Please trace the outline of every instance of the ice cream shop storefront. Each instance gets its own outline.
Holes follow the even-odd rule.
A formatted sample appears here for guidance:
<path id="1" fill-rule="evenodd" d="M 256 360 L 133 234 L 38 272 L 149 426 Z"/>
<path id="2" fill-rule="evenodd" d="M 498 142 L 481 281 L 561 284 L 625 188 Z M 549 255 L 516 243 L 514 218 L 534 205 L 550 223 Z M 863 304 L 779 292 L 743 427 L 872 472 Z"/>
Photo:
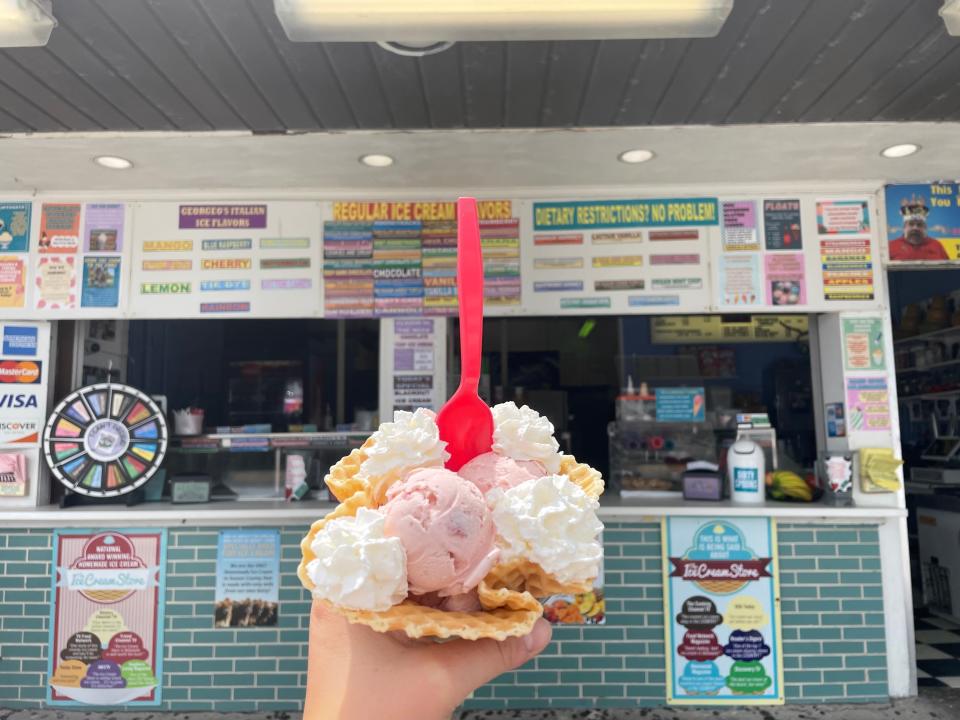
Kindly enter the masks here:
<path id="1" fill-rule="evenodd" d="M 457 191 L 308 197 L 263 190 L 259 193 L 108 193 L 0 197 L 0 217 L 14 234 L 0 256 L 0 567 L 0 706 L 77 706 L 230 711 L 297 710 L 303 705 L 311 598 L 297 574 L 303 536 L 337 503 L 323 476 L 399 410 L 439 409 L 457 385 L 462 367 L 457 302 Z M 472 708 L 608 707 L 881 701 L 914 693 L 912 607 L 888 293 L 884 187 L 833 187 L 802 190 L 780 185 L 576 193 L 547 187 L 481 195 L 478 205 L 485 297 L 479 392 L 500 419 L 527 405 L 552 423 L 556 457 L 571 456 L 603 473 L 601 570 L 592 588 L 541 597 L 555 638 L 539 658 L 479 689 L 467 703 Z M 502 480 L 491 465 L 482 476 Z"/>

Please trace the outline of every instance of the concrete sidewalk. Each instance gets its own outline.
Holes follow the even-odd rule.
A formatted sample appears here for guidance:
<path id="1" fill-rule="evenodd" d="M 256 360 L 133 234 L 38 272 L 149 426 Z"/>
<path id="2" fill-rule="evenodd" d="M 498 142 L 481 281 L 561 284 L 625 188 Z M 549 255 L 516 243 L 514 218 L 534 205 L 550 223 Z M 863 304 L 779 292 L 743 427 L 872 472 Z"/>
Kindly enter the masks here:
<path id="1" fill-rule="evenodd" d="M 820 720 L 825 717 L 841 720 L 951 720 L 960 717 L 960 690 L 949 688 L 929 688 L 923 690 L 919 697 L 882 704 L 830 705 L 792 705 L 780 707 L 738 708 L 728 707 L 704 710 L 669 708 L 642 708 L 626 710 L 570 710 L 500 711 L 490 710 L 461 712 L 455 720 L 718 720 Z M 195 713 L 151 711 L 132 712 L 96 711 L 69 711 L 56 709 L 24 710 L 0 709 L 0 720 L 300 720 L 299 713 Z"/>

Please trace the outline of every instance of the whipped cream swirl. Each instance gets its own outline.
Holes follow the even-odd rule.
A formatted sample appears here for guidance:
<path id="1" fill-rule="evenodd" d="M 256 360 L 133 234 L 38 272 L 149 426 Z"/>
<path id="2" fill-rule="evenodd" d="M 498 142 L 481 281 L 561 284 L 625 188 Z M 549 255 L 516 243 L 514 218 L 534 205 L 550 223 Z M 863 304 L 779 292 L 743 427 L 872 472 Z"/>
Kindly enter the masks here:
<path id="1" fill-rule="evenodd" d="M 554 427 L 548 419 L 526 405 L 518 408 L 513 401 L 495 405 L 492 409 L 494 424 L 493 443 L 492 447 L 494 451 L 518 461 L 533 460 L 540 462 L 548 473 L 558 473 L 560 466 L 561 457 L 558 441 L 553 437 Z"/>
<path id="2" fill-rule="evenodd" d="M 406 558 L 402 542 L 397 538 L 384 536 L 385 517 L 377 511 L 359 507 L 356 517 L 341 517 L 326 523 L 312 542 L 311 549 L 317 557 L 308 564 L 307 572 L 314 585 L 313 596 L 328 601 L 338 606 L 361 610 L 383 611 L 403 601 L 407 597 Z"/>
<path id="3" fill-rule="evenodd" d="M 516 559 L 526 559 L 538 564 L 548 573 L 563 583 L 579 583 L 594 579 L 598 574 L 603 551 L 598 537 L 604 526 L 597 516 L 599 503 L 563 475 L 550 475 L 524 482 L 506 491 L 495 489 L 487 496 L 493 507 L 493 515 L 498 534 L 497 542 L 501 549 L 501 563 Z"/>
<path id="4" fill-rule="evenodd" d="M 415 468 L 442 467 L 450 455 L 445 449 L 446 443 L 440 440 L 435 413 L 428 409 L 420 408 L 413 412 L 395 411 L 393 422 L 384 422 L 371 437 L 373 445 L 365 450 L 367 458 L 360 466 L 358 478 L 370 482 L 375 500 L 382 500 L 387 488 L 403 474 Z"/>

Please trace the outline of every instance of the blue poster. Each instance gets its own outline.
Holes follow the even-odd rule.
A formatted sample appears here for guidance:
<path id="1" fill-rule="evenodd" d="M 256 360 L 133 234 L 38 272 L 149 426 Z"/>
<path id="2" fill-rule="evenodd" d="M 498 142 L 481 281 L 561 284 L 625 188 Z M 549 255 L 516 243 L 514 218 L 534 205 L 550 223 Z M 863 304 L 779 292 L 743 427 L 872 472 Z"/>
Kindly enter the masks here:
<path id="1" fill-rule="evenodd" d="M 656 422 L 705 422 L 705 391 L 703 387 L 685 387 L 683 388 L 655 388 Z"/>
<path id="2" fill-rule="evenodd" d="M 219 627 L 242 627 L 273 626 L 277 625 L 280 576 L 280 535 L 277 529 L 238 529 L 220 531 L 218 544 L 214 626 Z"/>
<path id="3" fill-rule="evenodd" d="M 116 308 L 119 304 L 120 274 L 121 258 L 114 256 L 84 257 L 83 264 L 81 307 L 101 307 Z"/>
<path id="4" fill-rule="evenodd" d="M 928 184 L 886 185 L 886 234 L 891 262 L 960 261 L 960 188 L 956 182 L 937 182 Z"/>
<path id="5" fill-rule="evenodd" d="M 24 356 L 33 357 L 38 355 L 38 328 L 34 326 L 4 325 L 2 335 L 2 354 L 6 356 Z"/>
<path id="6" fill-rule="evenodd" d="M 0 202 L 0 254 L 8 252 L 27 252 L 29 247 L 29 241 L 32 206 L 31 202 Z"/>
<path id="7" fill-rule="evenodd" d="M 779 579 L 775 520 L 768 518 L 711 519 L 702 517 L 663 517 L 662 542 L 668 703 L 682 705 L 750 705 L 784 703 L 783 670 L 780 654 L 781 645 Z"/>

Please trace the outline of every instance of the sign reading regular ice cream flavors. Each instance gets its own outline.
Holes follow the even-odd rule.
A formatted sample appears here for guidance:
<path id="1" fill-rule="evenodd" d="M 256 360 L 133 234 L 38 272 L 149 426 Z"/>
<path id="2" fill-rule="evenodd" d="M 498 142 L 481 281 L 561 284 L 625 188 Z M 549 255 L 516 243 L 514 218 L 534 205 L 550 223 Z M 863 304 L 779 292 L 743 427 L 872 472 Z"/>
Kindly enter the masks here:
<path id="1" fill-rule="evenodd" d="M 53 582 L 49 650 L 47 703 L 60 705 L 106 705 L 151 706 L 160 704 L 162 647 L 165 551 L 166 529 L 153 530 L 54 531 Z"/>
<path id="2" fill-rule="evenodd" d="M 699 517 L 664 517 L 662 534 L 668 703 L 694 705 L 739 705 L 780 704 L 784 703 L 783 672 L 780 654 L 781 645 L 779 583 L 775 521 L 769 518 L 713 519 Z"/>

